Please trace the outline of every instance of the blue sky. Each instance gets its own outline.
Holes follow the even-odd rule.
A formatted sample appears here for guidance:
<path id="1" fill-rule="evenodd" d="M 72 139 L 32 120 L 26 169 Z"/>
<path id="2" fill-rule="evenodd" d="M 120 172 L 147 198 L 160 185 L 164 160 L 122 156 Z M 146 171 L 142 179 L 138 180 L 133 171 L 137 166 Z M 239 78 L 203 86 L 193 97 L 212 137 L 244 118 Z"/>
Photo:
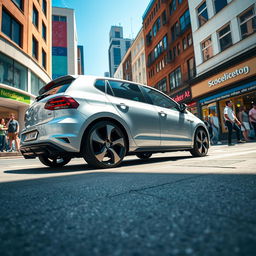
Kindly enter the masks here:
<path id="1" fill-rule="evenodd" d="M 52 0 L 52 6 L 71 8 L 75 10 L 78 39 L 79 44 L 84 45 L 84 52 L 85 74 L 96 75 L 103 76 L 104 72 L 109 70 L 108 65 L 109 32 L 112 25 L 119 25 L 123 26 L 124 32 L 124 37 L 133 38 L 137 35 L 142 25 L 142 16 L 148 5 L 151 0 L 99 0 L 95 1 L 91 0 Z"/>

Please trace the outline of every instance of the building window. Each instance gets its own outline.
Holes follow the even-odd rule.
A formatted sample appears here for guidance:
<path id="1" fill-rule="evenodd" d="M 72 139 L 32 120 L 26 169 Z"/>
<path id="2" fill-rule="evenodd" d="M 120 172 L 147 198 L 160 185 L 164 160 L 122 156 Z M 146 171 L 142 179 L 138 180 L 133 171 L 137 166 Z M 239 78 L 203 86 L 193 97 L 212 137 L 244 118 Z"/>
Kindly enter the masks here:
<path id="1" fill-rule="evenodd" d="M 1 28 L 2 32 L 18 45 L 21 47 L 22 47 L 21 37 L 22 35 L 22 25 L 19 23 L 8 13 L 3 8 L 2 11 L 2 24 Z"/>
<path id="2" fill-rule="evenodd" d="M 52 19 L 54 20 L 52 21 L 56 21 L 67 22 L 67 20 L 66 16 L 63 16 L 53 15 Z"/>
<path id="3" fill-rule="evenodd" d="M 163 79 L 157 84 L 157 88 L 161 91 L 163 92 L 167 92 L 167 79 L 165 78 Z"/>
<path id="4" fill-rule="evenodd" d="M 42 36 L 46 42 L 46 27 L 43 21 L 42 24 Z"/>
<path id="5" fill-rule="evenodd" d="M 153 36 L 155 37 L 161 26 L 161 23 L 160 16 L 156 21 L 153 26 L 153 30 L 152 28 L 153 32 Z"/>
<path id="6" fill-rule="evenodd" d="M 166 11 L 164 11 L 161 16 L 162 16 L 162 23 L 163 25 L 167 23 Z"/>
<path id="7" fill-rule="evenodd" d="M 20 64 L 11 58 L 1 53 L 0 54 L 0 83 L 1 83 L 26 91 L 28 90 L 27 85 L 27 77 L 28 71 L 26 67 Z"/>
<path id="8" fill-rule="evenodd" d="M 192 44 L 192 36 L 190 32 L 187 36 L 187 40 L 188 46 L 191 46 Z"/>
<path id="9" fill-rule="evenodd" d="M 150 29 L 150 31 L 146 36 L 146 42 L 148 46 L 152 41 L 152 32 Z"/>
<path id="10" fill-rule="evenodd" d="M 232 37 L 230 27 L 230 25 L 227 25 L 218 32 L 219 42 L 221 51 L 223 51 L 232 45 Z"/>
<path id="11" fill-rule="evenodd" d="M 207 61 L 209 59 L 213 56 L 213 50 L 211 37 L 209 37 L 209 38 L 202 42 L 201 44 L 203 59 L 203 61 Z"/>
<path id="12" fill-rule="evenodd" d="M 183 50 L 185 50 L 187 47 L 187 38 L 185 38 L 187 37 L 183 38 L 182 42 L 183 46 Z"/>
<path id="13" fill-rule="evenodd" d="M 196 75 L 195 61 L 194 57 L 190 59 L 187 61 L 188 69 L 188 71 L 189 79 L 193 79 Z"/>
<path id="14" fill-rule="evenodd" d="M 31 73 L 31 93 L 36 96 L 39 95 L 39 91 L 45 84 L 39 77 L 32 72 Z"/>
<path id="15" fill-rule="evenodd" d="M 177 46 L 177 55 L 180 55 L 181 51 L 180 43 L 178 43 Z"/>
<path id="16" fill-rule="evenodd" d="M 14 1 L 14 3 L 19 9 L 23 10 L 23 0 L 12 0 L 13 3 Z"/>
<path id="17" fill-rule="evenodd" d="M 188 9 L 180 18 L 180 31 L 183 32 L 190 26 L 190 14 Z"/>
<path id="18" fill-rule="evenodd" d="M 198 19 L 199 27 L 200 27 L 205 24 L 208 20 L 208 15 L 206 2 L 204 2 L 198 7 L 197 11 L 198 15 Z"/>
<path id="19" fill-rule="evenodd" d="M 33 10 L 32 21 L 34 25 L 38 28 L 38 14 L 39 16 L 38 11 L 35 7 L 36 6 L 33 6 Z"/>
<path id="20" fill-rule="evenodd" d="M 253 7 L 245 11 L 239 18 L 240 26 L 241 35 L 242 39 L 243 39 L 249 36 L 254 33 L 255 33 L 256 29 L 256 17 L 254 8 Z"/>
<path id="21" fill-rule="evenodd" d="M 170 73 L 169 77 L 170 81 L 170 88 L 172 89 L 176 88 L 180 86 L 182 82 L 181 75 L 181 69 L 179 66 L 178 68 L 171 73 Z"/>
<path id="22" fill-rule="evenodd" d="M 115 48 L 113 49 L 114 51 L 114 65 L 119 65 L 121 61 L 121 52 L 120 48 Z"/>
<path id="23" fill-rule="evenodd" d="M 177 22 L 176 21 L 175 25 L 172 26 L 171 31 L 172 38 L 172 42 L 176 40 L 179 35 L 180 30 L 179 29 L 179 23 Z"/>
<path id="24" fill-rule="evenodd" d="M 121 38 L 121 34 L 120 31 L 115 31 L 115 38 Z"/>
<path id="25" fill-rule="evenodd" d="M 227 4 L 227 0 L 214 0 L 215 12 L 217 13 L 224 8 Z"/>
<path id="26" fill-rule="evenodd" d="M 38 59 L 38 42 L 33 35 L 32 42 L 32 56 L 37 59 Z"/>
<path id="27" fill-rule="evenodd" d="M 48 1 L 44 0 L 42 2 L 42 8 L 43 12 L 45 15 L 46 17 L 47 15 L 47 2 Z"/>
<path id="28" fill-rule="evenodd" d="M 183 0 L 178 0 L 178 3 L 181 4 L 182 4 Z"/>
<path id="29" fill-rule="evenodd" d="M 175 11 L 177 7 L 176 4 L 176 0 L 172 0 L 169 6 L 170 14 L 171 14 Z"/>
<path id="30" fill-rule="evenodd" d="M 42 65 L 46 70 L 46 64 L 47 66 L 46 62 L 47 64 L 46 58 L 47 60 L 46 56 L 46 52 L 42 49 Z"/>

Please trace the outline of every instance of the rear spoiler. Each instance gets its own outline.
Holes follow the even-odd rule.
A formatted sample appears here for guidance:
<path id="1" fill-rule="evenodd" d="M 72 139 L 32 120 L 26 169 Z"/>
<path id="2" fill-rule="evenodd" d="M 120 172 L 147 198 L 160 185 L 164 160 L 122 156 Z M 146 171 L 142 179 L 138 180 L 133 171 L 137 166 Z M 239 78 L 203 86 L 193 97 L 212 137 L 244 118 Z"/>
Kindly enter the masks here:
<path id="1" fill-rule="evenodd" d="M 47 84 L 39 90 L 39 95 L 41 95 L 50 90 L 51 89 L 52 89 L 59 86 L 60 85 L 64 83 L 67 84 L 65 83 L 70 83 L 74 81 L 77 77 L 78 76 L 69 75 L 65 75 L 67 76 L 63 76 L 51 81 L 51 82 Z"/>

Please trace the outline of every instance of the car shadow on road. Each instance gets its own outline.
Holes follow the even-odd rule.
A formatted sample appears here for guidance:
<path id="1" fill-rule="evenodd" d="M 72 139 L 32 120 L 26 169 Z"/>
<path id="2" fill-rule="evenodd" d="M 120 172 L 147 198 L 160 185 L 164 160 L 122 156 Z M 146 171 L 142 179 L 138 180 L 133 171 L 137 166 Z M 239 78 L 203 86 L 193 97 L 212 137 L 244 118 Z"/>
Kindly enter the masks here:
<path id="1" fill-rule="evenodd" d="M 13 174 L 44 174 L 65 173 L 72 173 L 84 171 L 102 171 L 102 169 L 96 169 L 92 167 L 85 163 L 86 164 L 77 164 L 69 165 L 59 168 L 41 167 L 43 168 L 32 168 L 24 169 L 10 170 L 4 171 L 4 173 Z M 188 155 L 188 156 L 166 157 L 153 157 L 149 159 L 145 160 L 139 159 L 128 159 L 123 161 L 119 167 L 119 168 L 136 166 L 148 164 L 159 163 L 170 161 L 176 161 L 180 160 L 193 158 L 194 157 Z M 111 168 L 113 169 L 104 169 L 107 170 L 115 170 L 115 168 Z"/>

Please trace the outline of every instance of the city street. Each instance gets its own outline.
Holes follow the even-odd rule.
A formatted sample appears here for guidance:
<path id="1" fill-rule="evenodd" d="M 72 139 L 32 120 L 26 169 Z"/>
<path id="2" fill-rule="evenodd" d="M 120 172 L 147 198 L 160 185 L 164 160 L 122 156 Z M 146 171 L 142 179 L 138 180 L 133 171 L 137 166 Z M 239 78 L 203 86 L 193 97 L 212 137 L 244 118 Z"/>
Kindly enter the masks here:
<path id="1" fill-rule="evenodd" d="M 212 147 L 207 158 L 193 158 L 186 152 L 158 154 L 146 161 L 139 160 L 135 157 L 127 157 L 119 169 L 99 170 L 90 169 L 82 159 L 75 159 L 67 166 L 59 170 L 44 167 L 38 160 L 26 160 L 22 158 L 0 158 L 0 255 L 146 255 L 247 255 L 255 255 L 256 247 L 256 143 L 247 143 L 230 147 L 223 145 Z"/>

